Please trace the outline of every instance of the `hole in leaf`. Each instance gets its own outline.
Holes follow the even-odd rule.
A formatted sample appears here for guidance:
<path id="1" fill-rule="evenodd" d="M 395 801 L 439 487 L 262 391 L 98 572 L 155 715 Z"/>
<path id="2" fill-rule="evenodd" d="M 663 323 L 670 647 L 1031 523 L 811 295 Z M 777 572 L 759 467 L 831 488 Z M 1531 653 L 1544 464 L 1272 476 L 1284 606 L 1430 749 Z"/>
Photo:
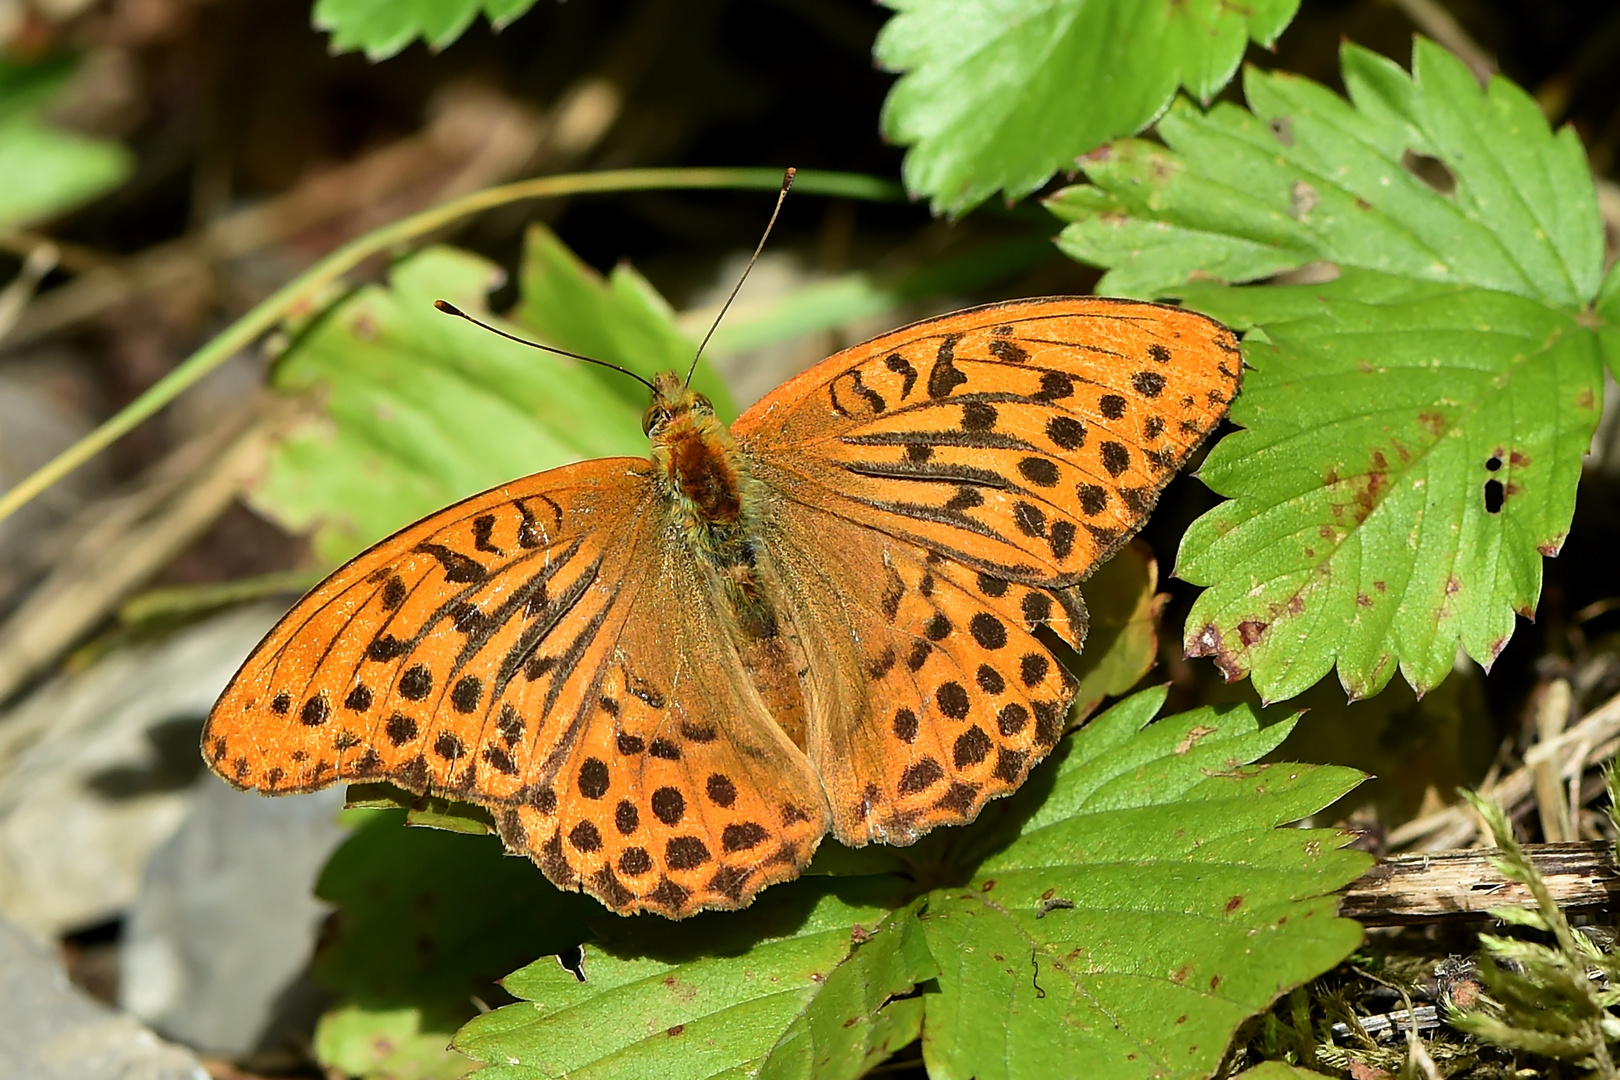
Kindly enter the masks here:
<path id="1" fill-rule="evenodd" d="M 1502 466 L 1502 462 L 1499 457 L 1494 455 L 1486 461 L 1485 466 L 1488 471 L 1495 472 L 1499 470 Z"/>
<path id="2" fill-rule="evenodd" d="M 1409 149 L 1402 154 L 1402 166 L 1440 195 L 1450 196 L 1455 193 L 1457 185 L 1455 174 L 1440 160 L 1431 156 L 1421 154 Z"/>
<path id="3" fill-rule="evenodd" d="M 578 982 L 585 983 L 587 980 L 583 965 L 584 956 L 582 947 L 574 946 L 556 953 L 556 958 L 560 966 L 574 975 Z"/>
<path id="4" fill-rule="evenodd" d="M 1494 515 L 1500 511 L 1505 500 L 1505 489 L 1501 482 L 1493 478 L 1487 481 L 1484 486 L 1484 499 L 1486 512 Z"/>

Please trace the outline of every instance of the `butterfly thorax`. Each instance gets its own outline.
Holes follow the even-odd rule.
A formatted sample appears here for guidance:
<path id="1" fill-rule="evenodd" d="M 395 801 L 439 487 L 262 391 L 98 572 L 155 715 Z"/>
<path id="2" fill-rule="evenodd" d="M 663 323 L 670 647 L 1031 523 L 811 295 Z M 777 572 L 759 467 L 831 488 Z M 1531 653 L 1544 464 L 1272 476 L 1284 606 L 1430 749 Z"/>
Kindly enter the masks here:
<path id="1" fill-rule="evenodd" d="M 657 376 L 653 401 L 644 417 L 644 427 L 652 443 L 652 461 L 667 497 L 671 524 L 689 548 L 710 566 L 742 625 L 756 637 L 775 634 L 775 618 L 765 593 L 757 540 L 758 501 L 746 459 L 707 398 L 688 389 L 675 372 Z"/>

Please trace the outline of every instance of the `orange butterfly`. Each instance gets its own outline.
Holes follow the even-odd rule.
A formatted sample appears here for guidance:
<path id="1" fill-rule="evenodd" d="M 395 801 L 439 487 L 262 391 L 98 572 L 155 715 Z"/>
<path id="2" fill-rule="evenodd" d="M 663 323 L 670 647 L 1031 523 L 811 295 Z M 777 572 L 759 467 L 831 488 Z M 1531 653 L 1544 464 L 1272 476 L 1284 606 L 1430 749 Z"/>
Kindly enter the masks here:
<path id="1" fill-rule="evenodd" d="M 923 321 L 841 352 L 778 388 L 727 428 L 675 372 L 657 377 L 644 421 L 652 457 L 600 459 L 546 471 L 464 500 L 395 534 L 349 562 L 303 599 L 256 649 L 215 706 L 202 736 L 206 760 L 232 785 L 276 794 L 380 780 L 490 807 L 507 848 L 529 855 L 560 888 L 585 890 L 619 913 L 652 910 L 671 917 L 747 905 L 763 887 L 798 876 L 828 829 L 845 845 L 910 844 L 935 826 L 971 822 L 988 800 L 1014 792 L 1062 734 L 1075 683 L 1033 632 L 1044 625 L 1079 649 L 1087 620 L 1076 586 L 1141 527 L 1163 485 L 1226 413 L 1242 368 L 1232 333 L 1188 310 L 1121 300 L 1058 297 L 993 304 Z"/>

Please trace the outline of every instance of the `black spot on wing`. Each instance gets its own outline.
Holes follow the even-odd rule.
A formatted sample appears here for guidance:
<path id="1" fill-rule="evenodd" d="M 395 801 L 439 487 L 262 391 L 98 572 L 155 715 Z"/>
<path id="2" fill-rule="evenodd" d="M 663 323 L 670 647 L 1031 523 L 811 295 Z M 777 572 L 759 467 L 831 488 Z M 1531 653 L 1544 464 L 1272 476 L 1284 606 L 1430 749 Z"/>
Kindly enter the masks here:
<path id="1" fill-rule="evenodd" d="M 488 571 L 482 564 L 443 545 L 427 542 L 417 544 L 415 551 L 429 555 L 439 562 L 443 570 L 447 581 L 460 584 L 475 584 L 484 581 L 488 575 Z"/>
<path id="2" fill-rule="evenodd" d="M 954 348 L 961 335 L 948 335 L 941 341 L 934 364 L 930 372 L 927 389 L 930 397 L 935 399 L 947 397 L 954 389 L 968 381 L 967 376 L 954 366 Z"/>
<path id="3" fill-rule="evenodd" d="M 999 338 L 989 341 L 988 350 L 999 360 L 1010 363 L 1023 363 L 1028 361 L 1030 354 L 1014 342 Z"/>
<path id="4" fill-rule="evenodd" d="M 492 544 L 491 539 L 496 521 L 495 514 L 484 514 L 475 518 L 473 523 L 474 545 L 477 550 L 497 555 L 502 554 L 502 549 Z"/>
<path id="5" fill-rule="evenodd" d="M 908 360 L 898 353 L 891 353 L 884 361 L 885 366 L 889 371 L 902 376 L 901 400 L 908 398 L 918 378 L 918 373 Z"/>

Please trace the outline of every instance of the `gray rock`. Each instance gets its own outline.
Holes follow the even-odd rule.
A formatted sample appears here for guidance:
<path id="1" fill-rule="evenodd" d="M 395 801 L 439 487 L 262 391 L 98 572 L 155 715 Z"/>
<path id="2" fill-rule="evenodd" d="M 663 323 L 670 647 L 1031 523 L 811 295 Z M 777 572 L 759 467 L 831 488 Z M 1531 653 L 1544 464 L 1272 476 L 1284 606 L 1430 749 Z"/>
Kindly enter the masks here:
<path id="1" fill-rule="evenodd" d="M 275 1051 L 308 1038 L 325 998 L 302 976 L 329 907 L 313 898 L 313 885 L 331 850 L 348 835 L 336 822 L 344 800 L 341 786 L 310 795 L 270 798 L 236 792 L 209 773 L 198 780 L 189 817 L 148 862 L 141 890 L 127 921 L 121 949 L 121 1004 L 165 1035 L 206 1052 L 235 1058 Z"/>
<path id="2" fill-rule="evenodd" d="M 118 916 L 134 900 L 148 856 L 181 825 L 191 798 L 191 780 L 201 768 L 198 736 L 203 718 L 234 671 L 280 612 L 273 604 L 235 610 L 180 631 L 159 642 L 117 651 L 89 668 L 54 678 L 0 718 L 0 912 L 41 941 Z"/>
<path id="3" fill-rule="evenodd" d="M 207 1080 L 208 1074 L 190 1052 L 162 1041 L 132 1017 L 114 1011 L 88 997 L 69 983 L 61 966 L 48 951 L 15 926 L 0 919 L 0 1075 L 12 1080 Z"/>

